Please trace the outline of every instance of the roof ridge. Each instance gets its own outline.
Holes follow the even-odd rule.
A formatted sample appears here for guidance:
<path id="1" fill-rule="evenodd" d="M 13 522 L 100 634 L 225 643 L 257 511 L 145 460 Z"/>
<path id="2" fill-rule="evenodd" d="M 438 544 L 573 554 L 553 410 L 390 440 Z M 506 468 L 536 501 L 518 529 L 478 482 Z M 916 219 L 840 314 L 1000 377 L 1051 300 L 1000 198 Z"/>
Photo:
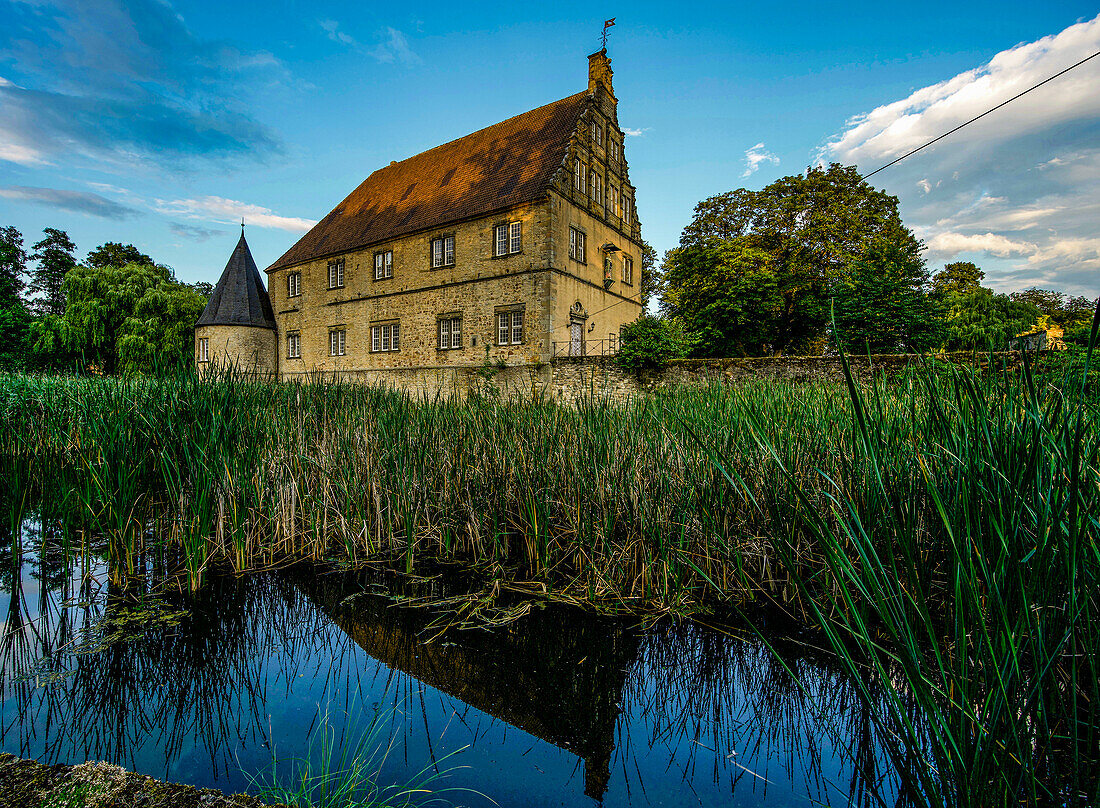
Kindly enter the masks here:
<path id="1" fill-rule="evenodd" d="M 538 112 L 552 106 L 576 99 L 580 96 L 588 96 L 588 91 L 584 90 L 579 92 L 525 111 L 501 120 L 459 137 L 393 162 L 374 170 L 367 178 L 379 172 L 394 167 L 452 145 L 468 138 L 474 137 L 488 130 L 508 123 L 518 118 Z"/>

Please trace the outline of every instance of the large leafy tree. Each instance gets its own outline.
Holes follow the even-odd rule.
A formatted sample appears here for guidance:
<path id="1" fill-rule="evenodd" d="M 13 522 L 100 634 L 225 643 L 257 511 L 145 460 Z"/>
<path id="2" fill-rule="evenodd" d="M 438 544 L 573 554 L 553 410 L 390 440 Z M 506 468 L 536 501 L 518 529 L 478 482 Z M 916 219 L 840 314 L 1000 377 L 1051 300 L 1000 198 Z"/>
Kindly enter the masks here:
<path id="1" fill-rule="evenodd" d="M 944 322 L 945 332 L 945 347 L 950 350 L 966 350 L 1003 349 L 1013 337 L 1030 329 L 1043 314 L 1037 307 L 1029 303 L 1012 300 L 1008 295 L 996 294 L 984 287 L 968 294 L 953 294 L 945 296 L 946 318 Z"/>
<path id="2" fill-rule="evenodd" d="M 908 303 L 926 294 L 927 279 L 919 242 L 900 219 L 897 198 L 867 184 L 854 167 L 831 164 L 777 180 L 759 191 L 740 189 L 699 202 L 692 222 L 684 230 L 679 248 L 665 257 L 664 280 L 668 287 L 662 298 L 663 311 L 684 318 L 686 329 L 700 336 L 699 349 L 710 354 L 736 348 L 740 354 L 768 348 L 787 352 L 814 350 L 822 345 L 826 332 L 830 299 L 841 294 L 840 308 L 855 329 L 860 318 L 866 325 L 878 324 L 885 335 L 861 344 L 923 344 L 904 304 L 887 297 L 897 291 Z M 679 285 L 686 281 L 719 294 L 712 284 L 704 283 L 708 271 L 700 259 L 719 256 L 715 246 L 736 243 L 766 252 L 769 285 L 757 290 L 738 282 L 736 294 L 742 296 L 725 307 L 710 306 L 696 313 L 682 304 L 694 294 Z M 696 322 L 691 318 L 734 315 L 750 318 L 739 325 Z M 874 275 L 874 266 L 892 266 L 892 286 Z M 727 278 L 732 267 L 744 267 L 743 260 L 710 267 Z M 762 335 L 731 342 L 726 337 L 762 329 Z M 861 304 L 875 307 L 861 314 L 856 309 Z M 859 290 L 864 282 L 874 282 L 874 289 Z M 901 322 L 887 321 L 901 315 Z"/>
<path id="3" fill-rule="evenodd" d="M 106 242 L 106 243 L 89 252 L 85 264 L 91 267 L 99 267 L 113 266 L 120 267 L 128 264 L 151 265 L 155 263 L 152 258 L 141 252 L 133 244 L 123 244 L 115 242 Z"/>
<path id="4" fill-rule="evenodd" d="M 32 308 L 35 314 L 44 315 L 63 316 L 65 309 L 65 298 L 62 286 L 66 276 L 77 264 L 74 257 L 75 245 L 64 231 L 46 227 L 43 232 L 45 237 L 34 245 L 32 257 L 37 263 L 37 267 L 33 273 L 28 291 L 32 299 Z"/>
<path id="5" fill-rule="evenodd" d="M 23 244 L 23 236 L 17 228 L 8 226 L 0 229 L 0 370 L 20 369 L 25 365 L 27 334 L 30 318 L 21 297 L 25 284 L 24 278 L 27 256 Z"/>
<path id="6" fill-rule="evenodd" d="M 779 239 L 747 236 L 679 248 L 669 254 L 665 264 L 665 287 L 661 308 L 680 325 L 700 356 L 742 356 L 802 348 L 820 332 L 826 321 L 823 290 L 799 259 L 797 245 L 777 243 Z"/>
<path id="7" fill-rule="evenodd" d="M 80 364 L 87 369 L 109 374 L 118 372 L 149 371 L 171 364 L 191 351 L 191 330 L 206 301 L 191 288 L 174 280 L 166 267 L 153 264 L 128 263 L 122 266 L 79 266 L 68 274 L 64 286 L 68 304 L 60 324 L 60 331 L 65 347 L 80 358 Z"/>
<path id="8" fill-rule="evenodd" d="M 642 245 L 639 282 L 640 286 L 640 295 L 644 313 L 650 301 L 660 291 L 660 276 L 657 264 L 657 255 L 655 249 L 647 242 L 643 240 Z"/>
<path id="9" fill-rule="evenodd" d="M 12 226 L 0 228 L 0 307 L 8 307 L 18 301 L 25 286 L 24 276 L 26 272 L 27 255 L 24 246 L 23 236 L 18 229 Z"/>
<path id="10" fill-rule="evenodd" d="M 871 243 L 852 264 L 846 277 L 838 282 L 835 292 L 835 315 L 839 341 L 847 350 L 878 352 L 922 352 L 940 345 L 941 331 L 936 302 L 927 292 L 930 284 L 929 273 L 916 245 L 907 240 L 890 240 L 883 238 Z"/>
<path id="11" fill-rule="evenodd" d="M 939 295 L 969 295 L 975 293 L 981 289 L 981 282 L 984 278 L 984 272 L 972 262 L 954 262 L 948 264 L 932 278 L 932 290 Z"/>

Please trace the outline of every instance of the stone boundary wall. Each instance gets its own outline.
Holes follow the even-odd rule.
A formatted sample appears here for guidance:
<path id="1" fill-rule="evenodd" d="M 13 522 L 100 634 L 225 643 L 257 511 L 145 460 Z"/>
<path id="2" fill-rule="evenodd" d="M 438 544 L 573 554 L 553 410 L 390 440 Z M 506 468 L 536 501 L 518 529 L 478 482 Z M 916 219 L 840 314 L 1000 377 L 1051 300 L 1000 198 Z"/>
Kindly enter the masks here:
<path id="1" fill-rule="evenodd" d="M 700 386 L 716 382 L 731 382 L 749 379 L 769 379 L 791 383 L 822 381 L 844 382 L 843 367 L 839 356 L 790 356 L 675 360 L 663 370 L 634 372 L 620 369 L 613 356 L 590 356 L 586 357 L 557 357 L 552 360 L 548 395 L 561 403 L 574 403 L 591 398 L 621 401 L 640 394 L 649 394 L 682 386 Z M 983 353 L 953 352 L 930 356 L 908 354 L 902 355 L 852 355 L 847 358 L 857 379 L 866 381 L 878 374 L 893 375 L 933 358 L 938 361 L 987 368 L 992 364 L 1014 367 L 1022 361 L 1020 352 Z"/>

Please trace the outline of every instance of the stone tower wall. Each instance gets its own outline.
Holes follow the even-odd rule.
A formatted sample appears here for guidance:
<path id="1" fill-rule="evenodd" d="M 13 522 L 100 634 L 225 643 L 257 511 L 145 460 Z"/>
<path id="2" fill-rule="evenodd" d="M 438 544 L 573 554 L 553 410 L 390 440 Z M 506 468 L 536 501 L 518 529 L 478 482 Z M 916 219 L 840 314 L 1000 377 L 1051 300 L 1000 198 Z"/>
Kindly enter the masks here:
<path id="1" fill-rule="evenodd" d="M 277 353 L 276 332 L 269 328 L 246 326 L 212 325 L 208 326 L 197 326 L 195 330 L 195 352 L 196 362 L 200 375 L 205 375 L 216 368 L 224 368 L 231 365 L 245 371 L 275 378 L 277 370 Z M 208 361 L 200 361 L 200 343 L 201 339 L 208 339 Z"/>

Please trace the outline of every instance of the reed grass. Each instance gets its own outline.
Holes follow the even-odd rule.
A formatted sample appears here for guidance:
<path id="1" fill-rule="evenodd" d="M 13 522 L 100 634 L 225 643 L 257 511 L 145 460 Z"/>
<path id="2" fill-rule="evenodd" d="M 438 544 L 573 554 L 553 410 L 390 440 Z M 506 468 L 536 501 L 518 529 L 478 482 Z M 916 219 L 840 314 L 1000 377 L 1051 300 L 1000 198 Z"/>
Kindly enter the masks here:
<path id="1" fill-rule="evenodd" d="M 618 404 L 596 399 L 568 408 L 546 401 L 418 400 L 401 393 L 315 379 L 271 386 L 232 374 L 205 381 L 186 373 L 163 379 L 64 379 L 0 376 L 0 452 L 16 478 L 53 481 L 63 492 L 67 526 L 106 537 L 117 569 L 154 541 L 178 548 L 181 569 L 196 589 L 213 561 L 241 572 L 300 559 L 390 563 L 410 572 L 428 563 L 459 562 L 479 569 L 495 591 L 506 586 L 616 609 L 687 613 L 709 606 L 768 602 L 816 624 L 865 688 L 866 703 L 886 702 L 878 728 L 904 780 L 906 799 L 928 805 L 1086 804 L 1098 801 L 1100 594 L 1100 400 L 1084 376 L 1002 368 L 985 371 L 928 365 L 896 380 L 846 385 L 763 381 L 689 389 Z"/>

